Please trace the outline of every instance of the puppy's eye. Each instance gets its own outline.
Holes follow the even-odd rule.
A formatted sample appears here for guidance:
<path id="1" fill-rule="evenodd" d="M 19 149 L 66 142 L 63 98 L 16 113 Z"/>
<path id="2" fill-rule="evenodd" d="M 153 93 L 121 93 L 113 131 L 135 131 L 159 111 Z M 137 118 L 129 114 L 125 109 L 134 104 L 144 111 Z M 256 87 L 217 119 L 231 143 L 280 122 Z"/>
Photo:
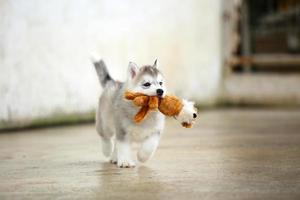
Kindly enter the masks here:
<path id="1" fill-rule="evenodd" d="M 145 87 L 150 87 L 151 85 L 151 83 L 147 82 L 142 85 Z"/>
<path id="2" fill-rule="evenodd" d="M 163 85 L 163 82 L 159 82 L 160 85 Z"/>

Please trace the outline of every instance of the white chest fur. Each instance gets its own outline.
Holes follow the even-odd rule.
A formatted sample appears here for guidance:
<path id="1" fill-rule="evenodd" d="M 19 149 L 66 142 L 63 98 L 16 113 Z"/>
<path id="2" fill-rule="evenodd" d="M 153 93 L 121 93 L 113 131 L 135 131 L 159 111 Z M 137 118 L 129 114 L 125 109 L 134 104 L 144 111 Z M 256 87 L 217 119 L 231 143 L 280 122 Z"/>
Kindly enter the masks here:
<path id="1" fill-rule="evenodd" d="M 147 119 L 139 124 L 132 124 L 127 127 L 127 130 L 130 135 L 131 139 L 134 141 L 141 141 L 143 140 L 152 134 L 159 132 L 162 132 L 163 128 L 164 128 L 165 118 L 162 114 L 152 113 L 147 117 Z"/>
<path id="2" fill-rule="evenodd" d="M 139 126 L 132 126 L 128 128 L 128 133 L 129 131 L 131 140 L 136 141 L 141 141 L 143 140 L 155 132 L 157 130 L 151 129 L 146 129 Z"/>

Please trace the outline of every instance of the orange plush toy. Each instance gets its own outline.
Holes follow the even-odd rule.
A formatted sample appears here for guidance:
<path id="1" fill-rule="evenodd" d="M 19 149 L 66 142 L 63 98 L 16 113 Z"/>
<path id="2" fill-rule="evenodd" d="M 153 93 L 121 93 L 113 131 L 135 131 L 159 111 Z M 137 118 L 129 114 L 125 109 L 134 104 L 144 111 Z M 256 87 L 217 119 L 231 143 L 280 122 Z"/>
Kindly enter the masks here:
<path id="1" fill-rule="evenodd" d="M 141 122 L 147 115 L 151 110 L 159 109 L 160 112 L 167 116 L 178 116 L 184 105 L 182 101 L 183 100 L 181 100 L 175 96 L 168 96 L 168 95 L 163 98 L 160 98 L 156 96 L 148 96 L 144 94 L 140 93 L 136 93 L 128 92 L 129 91 L 125 92 L 125 98 L 128 100 L 132 100 L 135 106 L 141 107 L 141 108 L 135 116 L 133 120 L 137 123 Z M 187 128 L 191 128 L 193 124 L 186 123 L 182 123 L 182 127 L 183 126 Z"/>

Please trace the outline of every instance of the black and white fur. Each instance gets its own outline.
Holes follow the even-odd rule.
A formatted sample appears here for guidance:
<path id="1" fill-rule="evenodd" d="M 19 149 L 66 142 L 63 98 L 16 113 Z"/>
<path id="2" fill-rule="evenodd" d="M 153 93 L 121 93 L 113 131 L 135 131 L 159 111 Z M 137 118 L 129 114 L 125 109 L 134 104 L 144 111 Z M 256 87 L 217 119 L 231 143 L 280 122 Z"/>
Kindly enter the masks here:
<path id="1" fill-rule="evenodd" d="M 155 61 L 153 65 L 139 67 L 134 63 L 130 62 L 128 68 L 128 77 L 126 82 L 119 82 L 112 79 L 103 60 L 94 60 L 94 64 L 101 84 L 103 88 L 103 92 L 99 100 L 98 109 L 96 115 L 96 127 L 97 131 L 101 137 L 103 154 L 107 157 L 110 157 L 110 161 L 117 164 L 120 167 L 134 167 L 135 163 L 132 157 L 131 146 L 131 141 L 142 142 L 137 154 L 137 158 L 140 162 L 144 162 L 151 158 L 158 146 L 165 122 L 165 116 L 158 111 L 153 111 L 149 113 L 146 119 L 139 123 L 135 123 L 133 119 L 139 108 L 133 105 L 132 101 L 126 100 L 124 96 L 125 91 L 140 92 L 150 96 L 157 95 L 163 97 L 166 92 L 164 77 L 157 68 L 157 61 Z M 187 122 L 191 122 L 194 120 L 196 111 L 192 102 L 184 101 L 184 108 L 177 118 L 180 120 Z"/>

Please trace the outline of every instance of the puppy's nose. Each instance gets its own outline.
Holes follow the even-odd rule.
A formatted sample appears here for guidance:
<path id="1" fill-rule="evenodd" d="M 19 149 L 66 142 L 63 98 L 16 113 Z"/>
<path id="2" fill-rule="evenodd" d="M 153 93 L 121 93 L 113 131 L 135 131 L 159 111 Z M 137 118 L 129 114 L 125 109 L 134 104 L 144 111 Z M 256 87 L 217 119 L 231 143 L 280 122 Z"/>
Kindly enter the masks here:
<path id="1" fill-rule="evenodd" d="M 197 114 L 195 113 L 193 113 L 193 118 L 197 118 Z"/>
<path id="2" fill-rule="evenodd" d="M 158 96 L 162 96 L 164 92 L 162 89 L 157 89 L 156 92 Z"/>

